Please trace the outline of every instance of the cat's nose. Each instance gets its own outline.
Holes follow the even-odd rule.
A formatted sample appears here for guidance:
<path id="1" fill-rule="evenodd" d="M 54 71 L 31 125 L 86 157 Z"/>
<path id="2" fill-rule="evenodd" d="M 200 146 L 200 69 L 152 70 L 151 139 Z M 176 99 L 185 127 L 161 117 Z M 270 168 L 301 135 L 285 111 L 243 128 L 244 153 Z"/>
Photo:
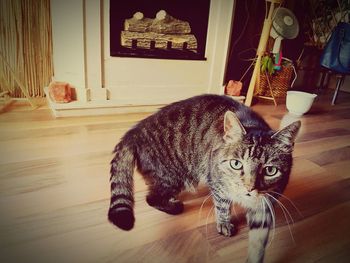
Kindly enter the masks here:
<path id="1" fill-rule="evenodd" d="M 246 189 L 248 192 L 252 192 L 256 187 L 255 188 L 256 182 L 256 180 L 254 176 L 245 176 L 243 179 L 243 184 Z"/>
<path id="2" fill-rule="evenodd" d="M 249 184 L 245 183 L 244 185 L 248 192 L 249 193 L 255 190 L 255 185 L 251 184 Z"/>

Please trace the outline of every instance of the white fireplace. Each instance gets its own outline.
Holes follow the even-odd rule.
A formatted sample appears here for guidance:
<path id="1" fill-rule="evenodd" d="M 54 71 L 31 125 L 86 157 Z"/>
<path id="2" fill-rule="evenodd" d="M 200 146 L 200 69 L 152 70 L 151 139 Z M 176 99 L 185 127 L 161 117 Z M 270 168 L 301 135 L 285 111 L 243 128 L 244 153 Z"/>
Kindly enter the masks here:
<path id="1" fill-rule="evenodd" d="M 162 105 L 192 96 L 207 93 L 223 94 L 223 84 L 231 27 L 234 0 L 211 0 L 210 5 L 207 37 L 205 49 L 206 60 L 184 60 L 114 57 L 110 56 L 109 22 L 109 0 L 51 0 L 51 5 L 53 40 L 54 80 L 68 82 L 76 88 L 76 101 L 64 104 L 57 104 L 50 101 L 50 105 L 55 115 L 60 116 L 89 115 L 139 111 L 152 111 Z"/>

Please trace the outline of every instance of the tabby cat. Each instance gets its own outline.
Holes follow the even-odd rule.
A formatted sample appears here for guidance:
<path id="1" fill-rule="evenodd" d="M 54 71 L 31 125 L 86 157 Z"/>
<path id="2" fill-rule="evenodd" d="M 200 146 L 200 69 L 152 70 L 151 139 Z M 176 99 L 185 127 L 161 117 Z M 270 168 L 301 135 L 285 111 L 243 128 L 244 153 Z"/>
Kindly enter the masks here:
<path id="1" fill-rule="evenodd" d="M 114 149 L 115 155 L 111 163 L 111 198 L 108 216 L 110 222 L 122 229 L 129 230 L 133 228 L 135 220 L 133 210 L 134 203 L 133 192 L 133 173 L 135 165 L 149 185 L 149 193 L 146 200 L 149 205 L 170 214 L 180 214 L 185 206 L 176 197 L 180 191 L 194 187 L 202 180 L 208 185 L 215 207 L 218 233 L 230 237 L 234 232 L 234 226 L 231 222 L 230 207 L 233 202 L 247 209 L 247 221 L 250 228 L 249 237 L 248 262 L 262 262 L 270 228 L 273 221 L 272 205 L 287 186 L 292 165 L 292 152 L 295 138 L 300 127 L 300 121 L 295 122 L 277 132 L 273 131 L 259 115 L 244 105 L 225 96 L 211 95 L 202 95 L 171 104 L 140 122 L 126 133 Z"/>

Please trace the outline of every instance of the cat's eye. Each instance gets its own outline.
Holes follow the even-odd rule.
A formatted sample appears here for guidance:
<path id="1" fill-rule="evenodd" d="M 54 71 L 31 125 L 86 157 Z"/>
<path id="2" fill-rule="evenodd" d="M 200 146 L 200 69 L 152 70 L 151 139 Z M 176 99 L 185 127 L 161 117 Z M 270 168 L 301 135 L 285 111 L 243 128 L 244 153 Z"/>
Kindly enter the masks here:
<path id="1" fill-rule="evenodd" d="M 233 159 L 231 160 L 230 161 L 230 165 L 234 170 L 238 170 L 242 169 L 243 165 L 239 160 Z"/>
<path id="2" fill-rule="evenodd" d="M 275 166 L 268 166 L 263 170 L 265 170 L 265 174 L 268 176 L 273 176 L 277 174 L 278 170 Z"/>

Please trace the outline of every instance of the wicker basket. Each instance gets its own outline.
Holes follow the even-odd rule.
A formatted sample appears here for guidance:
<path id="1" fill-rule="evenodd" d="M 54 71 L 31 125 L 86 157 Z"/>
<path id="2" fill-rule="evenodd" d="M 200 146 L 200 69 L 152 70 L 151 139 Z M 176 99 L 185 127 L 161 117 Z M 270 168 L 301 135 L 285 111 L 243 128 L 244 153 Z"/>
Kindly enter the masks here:
<path id="1" fill-rule="evenodd" d="M 285 98 L 288 88 L 290 87 L 293 71 L 292 65 L 282 65 L 281 70 L 280 70 L 276 72 L 272 75 L 268 75 L 265 73 L 261 73 L 260 76 L 260 85 L 257 85 L 255 91 L 255 95 L 258 96 L 262 96 L 278 98 Z M 271 86 L 271 90 L 269 86 L 267 78 L 268 76 L 270 84 Z"/>

